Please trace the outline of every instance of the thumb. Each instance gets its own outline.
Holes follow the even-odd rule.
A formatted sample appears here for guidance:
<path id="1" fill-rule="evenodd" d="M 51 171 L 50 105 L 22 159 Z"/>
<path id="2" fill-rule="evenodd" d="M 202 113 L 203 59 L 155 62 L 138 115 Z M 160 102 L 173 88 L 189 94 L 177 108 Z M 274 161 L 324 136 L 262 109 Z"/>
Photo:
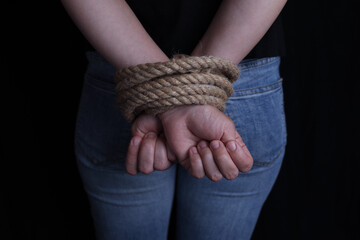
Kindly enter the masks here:
<path id="1" fill-rule="evenodd" d="M 158 135 L 162 130 L 162 125 L 159 119 L 156 117 L 152 115 L 146 114 L 142 114 L 136 118 L 132 125 L 131 130 L 133 136 L 138 136 L 142 137 L 149 132 L 154 132 Z"/>

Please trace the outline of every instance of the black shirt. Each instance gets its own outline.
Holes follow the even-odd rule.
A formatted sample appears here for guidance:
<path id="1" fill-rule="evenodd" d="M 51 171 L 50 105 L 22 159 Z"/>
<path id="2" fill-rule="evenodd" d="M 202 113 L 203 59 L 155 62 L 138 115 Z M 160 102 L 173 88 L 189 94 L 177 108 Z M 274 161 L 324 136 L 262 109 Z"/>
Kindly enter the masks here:
<path id="1" fill-rule="evenodd" d="M 181 53 L 190 55 L 192 51 L 200 40 L 210 24 L 212 19 L 220 5 L 222 0 L 128 0 L 126 1 L 137 17 L 145 29 L 155 42 L 166 55 L 171 58 L 173 54 Z M 285 48 L 281 18 L 280 15 L 265 35 L 261 40 L 245 58 L 255 58 L 275 56 L 283 56 L 285 53 Z"/>

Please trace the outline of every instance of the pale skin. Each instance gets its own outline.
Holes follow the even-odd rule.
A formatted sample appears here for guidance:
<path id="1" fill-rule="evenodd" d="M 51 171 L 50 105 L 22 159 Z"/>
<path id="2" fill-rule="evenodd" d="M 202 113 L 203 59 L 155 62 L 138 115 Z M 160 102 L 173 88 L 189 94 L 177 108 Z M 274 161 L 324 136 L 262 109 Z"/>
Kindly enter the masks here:
<path id="1" fill-rule="evenodd" d="M 138 171 L 147 174 L 155 170 L 166 170 L 175 159 L 186 168 L 194 177 L 201 178 L 205 175 L 214 181 L 218 181 L 223 177 L 229 180 L 237 178 L 239 171 L 246 172 L 251 169 L 253 162 L 251 155 L 242 140 L 231 119 L 223 113 L 215 108 L 207 105 L 189 105 L 174 108 L 155 117 L 144 114 L 137 118 L 132 127 L 133 137 L 130 142 L 126 162 L 126 168 L 129 174 L 135 175 Z M 75 23 L 83 34 L 98 52 L 103 56 L 117 69 L 133 65 L 150 62 L 161 62 L 169 60 L 147 33 L 128 5 L 125 0 L 62 0 L 63 5 Z M 195 56 L 214 56 L 227 59 L 237 64 L 245 57 L 264 35 L 285 5 L 286 0 L 223 0 L 218 10 L 206 32 L 191 54 Z"/>

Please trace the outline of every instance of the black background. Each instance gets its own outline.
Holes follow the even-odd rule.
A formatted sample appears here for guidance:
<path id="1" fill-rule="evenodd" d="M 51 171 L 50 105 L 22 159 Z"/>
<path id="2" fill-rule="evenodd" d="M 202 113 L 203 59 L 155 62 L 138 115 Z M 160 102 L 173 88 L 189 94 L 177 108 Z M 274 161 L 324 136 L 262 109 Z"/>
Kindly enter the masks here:
<path id="1" fill-rule="evenodd" d="M 252 239 L 360 239 L 359 186 L 359 163 L 360 159 L 359 120 L 355 114 L 360 112 L 359 85 L 359 17 L 354 1 L 289 1 L 283 11 L 286 39 L 287 56 L 282 59 L 281 72 L 284 80 L 285 105 L 288 133 L 288 143 L 283 165 L 275 186 L 264 206 Z M 73 137 L 76 113 L 81 91 L 83 74 L 87 63 L 84 54 L 89 45 L 72 22 L 59 1 L 47 1 L 43 3 L 13 1 L 2 9 L 1 100 L 0 223 L 0 239 L 94 239 L 94 232 L 87 199 L 76 167 L 73 149 Z"/>

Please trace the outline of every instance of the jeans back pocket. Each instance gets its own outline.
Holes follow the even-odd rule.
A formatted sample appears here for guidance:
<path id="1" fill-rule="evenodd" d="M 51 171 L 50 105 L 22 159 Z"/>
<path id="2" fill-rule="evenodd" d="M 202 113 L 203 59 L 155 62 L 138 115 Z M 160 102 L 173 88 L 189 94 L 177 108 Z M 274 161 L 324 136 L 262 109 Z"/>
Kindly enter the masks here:
<path id="1" fill-rule="evenodd" d="M 114 89 L 115 85 L 112 77 L 115 70 L 112 66 L 99 57 L 96 53 L 88 52 L 87 55 L 89 62 L 87 70 L 85 74 L 82 92 L 77 114 L 75 133 L 75 149 L 78 154 L 82 154 L 82 157 L 77 159 L 86 160 L 85 164 L 108 165 L 112 165 L 118 167 L 122 167 L 125 158 L 127 153 L 127 149 L 131 138 L 131 125 L 122 115 L 119 107 L 116 102 L 117 95 Z"/>
<path id="2" fill-rule="evenodd" d="M 269 58 L 254 59 L 241 62 L 238 66 L 241 72 L 240 78 L 233 83 L 234 89 L 234 93 L 228 100 L 225 112 L 233 121 L 245 144 L 246 144 L 254 159 L 254 166 L 261 166 L 270 164 L 280 157 L 285 149 L 286 141 L 286 124 L 284 112 L 282 80 L 279 73 L 280 57 L 273 57 Z"/>

